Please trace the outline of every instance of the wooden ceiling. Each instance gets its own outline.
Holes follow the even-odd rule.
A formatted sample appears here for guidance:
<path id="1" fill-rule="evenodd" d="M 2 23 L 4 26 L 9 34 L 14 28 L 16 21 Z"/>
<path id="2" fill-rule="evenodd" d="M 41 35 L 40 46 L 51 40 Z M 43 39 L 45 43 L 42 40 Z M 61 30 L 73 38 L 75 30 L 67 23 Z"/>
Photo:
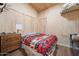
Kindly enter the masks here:
<path id="1" fill-rule="evenodd" d="M 30 3 L 31 6 L 38 12 L 44 11 L 45 10 L 55 5 L 57 3 Z"/>

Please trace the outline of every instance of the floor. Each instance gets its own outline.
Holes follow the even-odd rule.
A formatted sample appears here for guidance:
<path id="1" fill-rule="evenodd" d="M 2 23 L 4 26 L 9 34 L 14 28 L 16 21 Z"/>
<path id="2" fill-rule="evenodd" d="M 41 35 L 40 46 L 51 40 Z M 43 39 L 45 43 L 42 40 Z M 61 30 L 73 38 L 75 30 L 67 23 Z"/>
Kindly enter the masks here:
<path id="1" fill-rule="evenodd" d="M 61 46 L 58 45 L 58 48 L 56 52 L 55 51 L 57 57 L 58 56 L 71 56 L 72 55 L 71 50 L 71 49 L 67 47 Z M 7 55 L 8 56 L 27 56 L 27 55 L 23 49 L 19 49 Z"/>
<path id="2" fill-rule="evenodd" d="M 27 55 L 24 50 L 25 49 L 17 49 L 17 50 L 13 52 L 8 54 L 7 56 L 27 56 Z"/>
<path id="3" fill-rule="evenodd" d="M 58 46 L 58 50 L 57 51 L 56 56 L 72 56 L 71 49 L 71 48 L 66 47 L 62 46 Z"/>

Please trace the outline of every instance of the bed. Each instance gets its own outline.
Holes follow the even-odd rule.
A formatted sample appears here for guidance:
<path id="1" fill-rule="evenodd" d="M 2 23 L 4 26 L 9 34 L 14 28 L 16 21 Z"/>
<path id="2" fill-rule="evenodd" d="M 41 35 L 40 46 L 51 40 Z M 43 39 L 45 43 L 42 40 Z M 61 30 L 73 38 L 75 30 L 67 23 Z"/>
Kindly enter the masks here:
<path id="1" fill-rule="evenodd" d="M 28 56 L 53 56 L 55 49 L 56 51 L 57 43 L 57 39 L 56 35 L 51 34 L 39 33 L 30 33 L 32 34 L 27 34 L 23 37 L 22 44 L 23 49 L 24 49 Z"/>

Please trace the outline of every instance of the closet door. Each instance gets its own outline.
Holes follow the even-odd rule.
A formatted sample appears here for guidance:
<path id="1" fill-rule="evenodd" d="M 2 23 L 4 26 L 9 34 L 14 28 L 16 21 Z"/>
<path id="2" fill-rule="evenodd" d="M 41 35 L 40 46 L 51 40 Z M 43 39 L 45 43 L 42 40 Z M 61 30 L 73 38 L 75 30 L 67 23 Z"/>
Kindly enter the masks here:
<path id="1" fill-rule="evenodd" d="M 39 27 L 38 29 L 39 25 L 39 23 L 38 19 L 34 18 L 32 22 L 34 23 L 32 23 L 33 25 L 33 32 L 38 32 Z"/>
<path id="2" fill-rule="evenodd" d="M 33 26 L 32 21 L 32 17 L 28 16 L 25 16 L 24 21 L 24 33 L 29 33 L 33 31 L 33 27 L 31 26 Z"/>
<path id="3" fill-rule="evenodd" d="M 47 18 L 42 18 L 40 19 L 39 20 L 39 32 L 43 32 L 42 33 L 44 32 L 45 34 L 47 23 Z"/>

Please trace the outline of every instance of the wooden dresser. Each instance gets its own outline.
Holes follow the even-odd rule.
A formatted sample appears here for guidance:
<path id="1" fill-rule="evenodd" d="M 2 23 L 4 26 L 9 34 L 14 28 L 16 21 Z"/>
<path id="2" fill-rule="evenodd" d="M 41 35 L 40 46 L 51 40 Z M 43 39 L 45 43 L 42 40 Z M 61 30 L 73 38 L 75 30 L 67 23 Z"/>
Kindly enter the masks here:
<path id="1" fill-rule="evenodd" d="M 20 41 L 21 35 L 19 34 L 6 34 L 4 35 L 0 35 L 0 56 L 2 54 L 6 54 L 10 52 L 19 48 L 20 48 Z"/>

